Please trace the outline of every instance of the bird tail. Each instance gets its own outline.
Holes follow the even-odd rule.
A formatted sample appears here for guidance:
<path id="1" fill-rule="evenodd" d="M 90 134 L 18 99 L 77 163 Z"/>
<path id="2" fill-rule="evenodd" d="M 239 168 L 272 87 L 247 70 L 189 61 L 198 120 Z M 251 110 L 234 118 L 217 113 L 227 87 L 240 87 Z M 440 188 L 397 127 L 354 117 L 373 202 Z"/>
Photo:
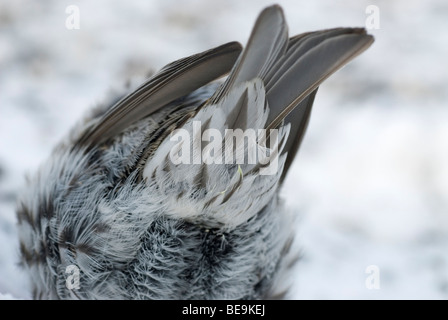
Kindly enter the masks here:
<path id="1" fill-rule="evenodd" d="M 178 126 L 171 136 L 160 145 L 145 166 L 143 174 L 149 182 L 168 188 L 165 192 L 177 194 L 172 212 L 184 214 L 186 219 L 203 219 L 204 225 L 225 225 L 229 227 L 242 223 L 259 212 L 273 198 L 279 184 L 283 180 L 304 136 L 318 86 L 327 78 L 371 45 L 373 38 L 360 28 L 339 28 L 307 33 L 289 38 L 285 20 L 281 7 L 274 5 L 263 10 L 256 22 L 247 45 L 238 57 L 226 80 L 192 117 Z M 180 153 L 188 162 L 178 158 Z"/>
<path id="2" fill-rule="evenodd" d="M 268 115 L 263 127 L 269 134 L 269 130 L 277 128 L 283 124 L 290 124 L 291 128 L 281 154 L 288 153 L 281 179 L 283 180 L 293 160 L 305 133 L 309 120 L 314 99 L 319 86 L 327 78 L 369 47 L 375 39 L 362 28 L 338 28 L 306 33 L 289 38 L 287 27 L 282 9 L 276 4 L 263 10 L 256 22 L 247 45 L 239 57 L 225 82 L 210 100 L 208 104 L 224 104 L 225 98 L 235 94 L 235 89 L 243 83 L 257 78 L 261 80 L 266 99 L 265 108 L 269 109 Z M 254 116 L 249 112 L 239 112 L 240 116 Z M 240 119 L 236 124 L 244 123 L 245 119 Z"/>

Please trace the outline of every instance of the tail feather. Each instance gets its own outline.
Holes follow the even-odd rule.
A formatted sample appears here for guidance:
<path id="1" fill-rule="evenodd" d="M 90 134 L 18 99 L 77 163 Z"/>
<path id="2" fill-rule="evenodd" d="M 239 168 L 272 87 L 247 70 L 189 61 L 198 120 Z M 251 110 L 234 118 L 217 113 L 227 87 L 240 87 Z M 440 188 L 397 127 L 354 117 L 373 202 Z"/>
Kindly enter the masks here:
<path id="1" fill-rule="evenodd" d="M 288 42 L 288 31 L 282 9 L 278 6 L 274 5 L 263 10 L 257 20 L 251 34 L 247 45 L 236 62 L 223 86 L 215 94 L 210 101 L 210 104 L 215 104 L 231 92 L 233 88 L 240 83 L 249 81 L 256 77 L 264 78 L 266 74 L 272 67 L 275 62 L 283 55 L 286 50 Z"/>
<path id="2" fill-rule="evenodd" d="M 100 119 L 84 132 L 75 145 L 75 147 L 90 147 L 97 145 L 118 134 L 132 124 L 141 119 L 156 112 L 172 101 L 182 97 L 218 78 L 228 73 L 241 52 L 241 45 L 236 42 L 231 42 L 221 46 L 175 61 L 167 65 L 158 73 L 146 81 L 136 90 L 119 101 L 106 112 Z"/>
<path id="3" fill-rule="evenodd" d="M 267 128 L 276 128 L 285 118 L 301 101 L 315 90 L 326 79 L 367 48 L 372 43 L 373 38 L 365 33 L 364 29 L 353 29 L 348 28 L 340 30 L 329 30 L 330 36 L 328 37 L 324 34 L 319 37 L 310 39 L 312 43 L 304 42 L 302 47 L 299 40 L 291 49 L 291 58 L 292 64 L 285 63 L 280 69 L 278 78 L 273 77 L 267 86 L 267 98 L 270 108 L 270 112 Z M 314 44 L 313 42 L 323 37 L 322 43 Z M 303 50 L 309 46 L 308 50 Z"/>
<path id="4" fill-rule="evenodd" d="M 286 23 L 282 10 L 279 6 L 275 5 L 265 9 L 258 18 L 247 45 L 241 54 L 226 81 L 210 100 L 208 104 L 219 104 L 224 106 L 226 97 L 234 95 L 234 90 L 242 83 L 258 78 L 262 80 L 266 98 L 266 108 L 269 108 L 268 118 L 264 125 L 263 129 L 274 129 L 285 123 L 291 123 L 291 131 L 283 152 L 288 154 L 282 178 L 283 179 L 299 147 L 305 133 L 309 119 L 315 95 L 320 84 L 331 75 L 369 47 L 373 41 L 373 37 L 367 34 L 363 28 L 338 28 L 306 33 L 289 38 Z M 249 113 L 240 111 L 239 116 L 245 118 Z M 245 119 L 240 119 L 239 123 L 244 123 Z"/>
<path id="5" fill-rule="evenodd" d="M 282 183 L 299 149 L 307 128 L 309 121 L 314 100 L 318 89 L 316 89 L 309 95 L 305 99 L 300 102 L 298 106 L 291 111 L 285 118 L 284 123 L 288 123 L 292 125 L 291 126 L 290 133 L 284 148 L 287 152 L 287 156 L 285 162 L 284 168 L 280 180 L 280 184 Z"/>

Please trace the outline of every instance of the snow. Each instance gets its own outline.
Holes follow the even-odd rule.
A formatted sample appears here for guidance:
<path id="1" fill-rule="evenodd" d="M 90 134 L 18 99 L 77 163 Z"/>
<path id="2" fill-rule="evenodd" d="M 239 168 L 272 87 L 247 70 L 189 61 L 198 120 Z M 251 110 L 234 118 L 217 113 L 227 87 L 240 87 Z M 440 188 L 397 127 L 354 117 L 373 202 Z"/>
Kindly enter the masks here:
<path id="1" fill-rule="evenodd" d="M 380 29 L 369 30 L 376 38 L 374 45 L 345 68 L 333 76 L 319 89 L 309 128 L 301 150 L 281 191 L 290 210 L 298 216 L 297 239 L 303 257 L 293 274 L 291 294 L 292 299 L 448 299 L 448 87 L 448 21 L 448 3 L 444 0 L 376 2 L 362 0 L 320 1 L 279 0 L 288 20 L 290 34 L 338 26 L 365 26 L 367 5 L 376 4 L 380 10 Z M 34 171 L 48 155 L 52 147 L 87 109 L 106 96 L 110 88 L 118 88 L 132 75 L 141 76 L 176 59 L 233 40 L 245 43 L 258 12 L 272 2 L 263 0 L 229 1 L 192 0 L 184 1 L 65 1 L 0 0 L 0 210 L 0 299 L 30 299 L 26 277 L 17 265 L 18 251 L 16 231 L 15 198 L 24 182 L 24 173 Z M 80 10 L 80 30 L 67 30 L 65 7 L 76 3 Z M 367 289 L 366 282 L 370 275 L 365 269 L 373 265 L 380 271 L 380 289 Z"/>

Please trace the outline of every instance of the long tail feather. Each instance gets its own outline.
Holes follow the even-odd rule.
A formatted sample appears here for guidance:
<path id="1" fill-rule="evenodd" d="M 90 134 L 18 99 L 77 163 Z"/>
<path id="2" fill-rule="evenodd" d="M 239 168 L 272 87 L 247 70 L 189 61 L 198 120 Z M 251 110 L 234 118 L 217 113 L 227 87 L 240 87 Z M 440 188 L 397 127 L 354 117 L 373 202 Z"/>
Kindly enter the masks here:
<path id="1" fill-rule="evenodd" d="M 266 93 L 266 105 L 269 109 L 268 117 L 263 128 L 268 130 L 278 128 L 281 124 L 291 123 L 291 130 L 283 152 L 288 152 L 282 179 L 283 180 L 304 136 L 310 116 L 315 95 L 320 84 L 331 75 L 369 47 L 373 41 L 373 37 L 367 34 L 363 28 L 338 28 L 305 33 L 288 39 L 287 27 L 282 10 L 279 6 L 275 5 L 265 9 L 257 20 L 247 45 L 229 75 L 226 81 L 210 100 L 209 104 L 224 104 L 223 100 L 232 95 L 238 86 L 255 78 L 260 78 Z M 248 113 L 241 112 L 241 117 Z"/>

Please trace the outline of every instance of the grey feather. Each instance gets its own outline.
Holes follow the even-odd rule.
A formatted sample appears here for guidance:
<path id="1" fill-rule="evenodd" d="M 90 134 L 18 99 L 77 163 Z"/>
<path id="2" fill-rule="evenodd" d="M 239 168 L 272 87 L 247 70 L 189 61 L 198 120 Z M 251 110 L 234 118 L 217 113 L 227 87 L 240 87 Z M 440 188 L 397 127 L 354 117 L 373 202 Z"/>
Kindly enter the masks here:
<path id="1" fill-rule="evenodd" d="M 283 152 L 287 152 L 287 155 L 282 175 L 279 182 L 282 183 L 286 176 L 290 167 L 292 164 L 299 149 L 309 123 L 312 108 L 315 97 L 318 89 L 316 89 L 296 106 L 284 119 L 284 123 L 291 123 L 291 128 L 290 133 Z"/>
<path id="2" fill-rule="evenodd" d="M 240 44 L 236 42 L 231 42 L 213 49 L 176 61 L 166 66 L 158 73 L 152 77 L 133 92 L 125 97 L 107 111 L 107 113 L 90 129 L 79 139 L 78 145 L 91 145 L 98 144 L 119 133 L 126 128 L 137 121 L 155 112 L 168 103 L 184 96 L 218 78 L 228 73 L 231 67 L 234 63 L 241 50 Z"/>
<path id="3" fill-rule="evenodd" d="M 365 34 L 365 30 L 361 29 L 351 29 L 347 28 L 340 30 L 344 33 L 324 40 L 303 53 L 300 47 L 293 51 L 292 56 L 299 54 L 294 64 L 282 72 L 280 78 L 270 85 L 267 90 L 269 103 L 273 111 L 270 115 L 268 128 L 276 128 L 280 123 L 292 109 L 319 86 L 324 80 L 366 49 L 370 46 L 373 41 L 373 37 Z"/>
<path id="4" fill-rule="evenodd" d="M 256 77 L 263 78 L 264 74 L 269 70 L 277 59 L 282 56 L 286 48 L 288 41 L 288 37 L 287 28 L 284 17 L 283 12 L 279 6 L 275 5 L 262 10 L 256 22 L 246 46 L 232 70 L 228 78 L 220 90 L 211 99 L 210 103 L 216 103 L 228 94 L 235 84 L 250 80 Z"/>

